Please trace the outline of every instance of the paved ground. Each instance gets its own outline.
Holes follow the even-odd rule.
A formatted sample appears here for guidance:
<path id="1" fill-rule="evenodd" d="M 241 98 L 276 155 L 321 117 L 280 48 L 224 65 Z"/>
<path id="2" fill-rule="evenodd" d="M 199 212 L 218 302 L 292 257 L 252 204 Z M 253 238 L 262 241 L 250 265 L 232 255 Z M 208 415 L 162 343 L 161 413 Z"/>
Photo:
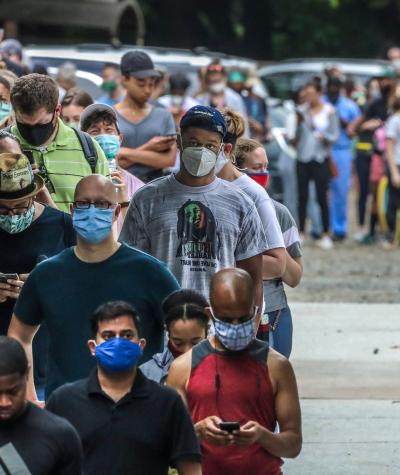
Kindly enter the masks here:
<path id="1" fill-rule="evenodd" d="M 292 304 L 295 323 L 294 340 L 294 350 L 291 358 L 297 375 L 300 393 L 302 399 L 304 444 L 302 453 L 296 460 L 285 462 L 284 473 L 290 475 L 400 475 L 400 305 L 303 303 Z"/>
<path id="2" fill-rule="evenodd" d="M 288 289 L 289 301 L 314 302 L 363 302 L 400 303 L 400 249 L 385 251 L 377 245 L 371 246 L 361 246 L 350 239 L 342 244 L 337 244 L 333 251 L 323 251 L 317 248 L 310 242 L 306 242 L 304 248 L 304 275 L 300 286 L 295 289 Z"/>

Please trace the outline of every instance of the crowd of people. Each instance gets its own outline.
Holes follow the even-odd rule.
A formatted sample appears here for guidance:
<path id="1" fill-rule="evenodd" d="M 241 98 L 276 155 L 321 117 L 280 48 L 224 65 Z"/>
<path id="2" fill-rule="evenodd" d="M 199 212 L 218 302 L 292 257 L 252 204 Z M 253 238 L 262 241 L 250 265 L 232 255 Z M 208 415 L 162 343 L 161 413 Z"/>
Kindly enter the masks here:
<path id="1" fill-rule="evenodd" d="M 331 234 L 340 240 L 347 236 L 347 195 L 349 190 L 354 136 L 369 135 L 357 143 L 356 154 L 375 150 L 375 138 L 391 110 L 397 110 L 392 89 L 383 94 L 391 79 L 381 79 L 379 83 L 383 95 L 361 113 L 357 104 L 343 95 L 341 79 L 332 74 L 325 84 L 315 79 L 299 91 L 295 133 L 288 140 L 296 147 L 299 196 L 298 223 L 287 207 L 268 196 L 269 166 L 265 145 L 269 135 L 268 112 L 264 102 L 254 91 L 254 81 L 241 71 L 228 71 L 216 60 L 202 71 L 202 92 L 196 97 L 188 97 L 189 80 L 181 73 L 170 76 L 168 91 L 164 91 L 166 76 L 157 70 L 147 53 L 133 50 L 123 54 L 119 69 L 112 64 L 103 65 L 104 95 L 96 102 L 74 83 L 74 65 L 65 65 L 54 80 L 43 71 L 30 73 L 21 63 L 23 55 L 4 47 L 4 69 L 0 71 L 0 286 L 0 465 L 10 473 L 55 474 L 165 474 L 174 469 L 181 475 L 229 473 L 280 474 L 283 458 L 297 457 L 302 445 L 300 406 L 295 376 L 289 360 L 292 347 L 293 322 L 284 286 L 299 286 L 303 273 L 302 250 L 307 214 L 319 225 L 318 244 L 326 250 L 332 247 Z M 395 218 L 400 184 L 399 121 L 395 112 L 385 130 L 390 178 L 389 208 Z M 357 155 L 358 168 L 368 183 L 367 158 Z M 360 177 L 360 210 L 365 214 L 365 198 Z M 396 218 L 387 222 L 394 233 Z M 371 150 L 361 147 L 370 140 Z M 309 194 L 311 181 L 316 189 Z M 316 204 L 318 213 L 309 211 Z"/>
<path id="2" fill-rule="evenodd" d="M 246 103 L 236 91 L 225 88 L 226 71 L 215 63 L 206 70 L 207 92 L 197 101 L 184 96 L 189 82 L 180 75 L 172 76 L 170 95 L 151 97 L 161 77 L 147 54 L 132 50 L 123 55 L 119 69 L 104 65 L 104 97 L 96 104 L 87 93 L 74 87 L 70 67 L 63 68 L 57 81 L 45 74 L 31 73 L 17 76 L 2 100 L 9 106 L 0 135 L 0 335 L 0 461 L 9 473 L 56 474 L 165 474 L 174 470 L 183 475 L 227 473 L 280 473 L 284 457 L 296 457 L 302 444 L 299 398 L 290 357 L 293 327 L 284 285 L 297 286 L 302 276 L 302 252 L 296 223 L 287 208 L 267 195 L 268 160 L 263 143 L 247 137 L 255 123 L 247 114 Z"/>

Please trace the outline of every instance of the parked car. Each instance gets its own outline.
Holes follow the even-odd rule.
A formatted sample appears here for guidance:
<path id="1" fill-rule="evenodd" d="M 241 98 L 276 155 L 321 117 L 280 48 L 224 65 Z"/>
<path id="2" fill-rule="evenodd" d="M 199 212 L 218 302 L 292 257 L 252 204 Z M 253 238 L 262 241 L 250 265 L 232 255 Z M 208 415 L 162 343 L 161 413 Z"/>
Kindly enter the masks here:
<path id="1" fill-rule="evenodd" d="M 339 68 L 345 76 L 350 77 L 356 82 L 364 85 L 368 79 L 382 75 L 384 69 L 390 65 L 389 61 L 377 60 L 337 59 L 303 59 L 287 60 L 260 68 L 257 73 L 263 82 L 267 90 L 270 97 L 282 99 L 293 99 L 294 93 L 303 85 L 314 76 L 323 75 L 324 71 L 330 67 L 335 66 Z"/>
<path id="2" fill-rule="evenodd" d="M 187 74 L 191 82 L 191 86 L 188 93 L 193 94 L 199 90 L 199 83 L 198 72 L 200 68 L 208 65 L 213 59 L 218 58 L 226 68 L 239 68 L 245 70 L 251 69 L 255 71 L 257 67 L 256 61 L 201 49 L 190 50 L 159 47 L 142 47 L 125 45 L 117 48 L 104 44 L 86 44 L 69 47 L 59 46 L 46 47 L 42 46 L 30 46 L 26 48 L 26 53 L 33 65 L 40 64 L 47 66 L 58 67 L 67 60 L 73 62 L 79 70 L 100 75 L 104 63 L 110 63 L 119 64 L 122 56 L 127 50 L 138 49 L 145 51 L 152 59 L 156 66 L 163 68 L 171 74 L 180 72 Z"/>
<path id="3" fill-rule="evenodd" d="M 85 71 L 77 70 L 76 73 L 77 83 L 77 87 L 84 90 L 95 100 L 102 96 L 103 94 L 101 87 L 103 81 L 101 76 Z M 48 67 L 47 70 L 50 76 L 57 77 L 58 67 Z"/>

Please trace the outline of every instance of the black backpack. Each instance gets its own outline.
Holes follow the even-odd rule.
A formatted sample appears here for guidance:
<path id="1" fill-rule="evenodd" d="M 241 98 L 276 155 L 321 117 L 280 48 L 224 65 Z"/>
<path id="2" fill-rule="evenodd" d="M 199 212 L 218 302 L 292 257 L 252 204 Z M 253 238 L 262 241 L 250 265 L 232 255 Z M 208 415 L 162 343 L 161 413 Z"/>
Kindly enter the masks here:
<path id="1" fill-rule="evenodd" d="M 92 137 L 87 133 L 77 129 L 73 128 L 73 129 L 77 136 L 81 145 L 85 158 L 89 164 L 91 169 L 92 173 L 95 173 L 96 165 L 97 165 L 98 157 L 97 151 L 94 145 Z"/>
<path id="2" fill-rule="evenodd" d="M 94 145 L 93 140 L 91 136 L 85 132 L 73 128 L 74 131 L 79 141 L 83 151 L 85 158 L 90 166 L 92 173 L 95 173 L 98 157 L 97 151 Z M 10 126 L 3 129 L 6 132 L 11 134 L 11 130 L 12 126 Z"/>

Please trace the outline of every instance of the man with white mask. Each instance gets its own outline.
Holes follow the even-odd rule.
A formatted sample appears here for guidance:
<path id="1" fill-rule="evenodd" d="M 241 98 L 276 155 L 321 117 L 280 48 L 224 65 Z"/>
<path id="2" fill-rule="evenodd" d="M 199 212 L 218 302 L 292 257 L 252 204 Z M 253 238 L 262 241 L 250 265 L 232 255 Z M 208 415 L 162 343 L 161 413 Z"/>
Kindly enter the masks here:
<path id="1" fill-rule="evenodd" d="M 215 168 L 218 156 L 224 145 L 223 141 L 226 134 L 226 125 L 222 114 L 214 108 L 205 106 L 195 106 L 188 111 L 180 122 L 181 134 L 177 143 L 181 154 L 181 165 L 178 173 L 155 180 L 137 192 L 132 199 L 121 234 L 120 239 L 156 257 L 165 263 L 175 276 L 182 287 L 195 289 L 208 298 L 210 279 L 220 269 L 236 266 L 248 271 L 255 284 L 254 298 L 257 305 L 262 308 L 262 254 L 268 247 L 260 219 L 254 204 L 246 195 L 237 188 L 215 176 Z"/>
<path id="2" fill-rule="evenodd" d="M 227 72 L 224 66 L 217 62 L 213 62 L 205 69 L 204 80 L 206 88 L 205 93 L 200 94 L 196 97 L 200 104 L 217 108 L 220 110 L 225 107 L 229 107 L 243 115 L 245 122 L 245 137 L 250 136 L 250 132 L 246 106 L 242 96 L 231 88 L 227 86 Z"/>

